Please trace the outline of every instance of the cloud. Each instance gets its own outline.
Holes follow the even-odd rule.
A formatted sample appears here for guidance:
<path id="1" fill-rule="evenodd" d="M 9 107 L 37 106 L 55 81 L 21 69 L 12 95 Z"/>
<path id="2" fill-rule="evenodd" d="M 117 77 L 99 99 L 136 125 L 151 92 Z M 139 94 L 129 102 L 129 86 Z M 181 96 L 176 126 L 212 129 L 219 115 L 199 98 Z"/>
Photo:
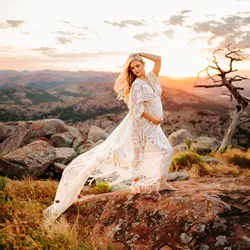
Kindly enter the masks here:
<path id="1" fill-rule="evenodd" d="M 151 41 L 154 37 L 158 35 L 158 33 L 156 32 L 152 33 L 148 33 L 146 32 L 144 33 L 138 34 L 133 36 L 133 38 L 142 42 L 149 41 Z"/>
<path id="2" fill-rule="evenodd" d="M 10 46 L 6 47 L 4 47 L 0 49 L 0 52 L 13 52 L 13 48 Z"/>
<path id="3" fill-rule="evenodd" d="M 138 21 L 140 20 L 123 20 L 119 22 L 112 22 L 105 20 L 104 21 L 105 23 L 110 24 L 114 26 L 117 26 L 121 28 L 125 28 L 130 25 L 135 26 L 143 26 L 145 25 L 145 21 L 144 20 Z"/>
<path id="4" fill-rule="evenodd" d="M 7 20 L 4 22 L 0 23 L 0 28 L 14 28 L 18 27 L 25 22 L 22 20 Z"/>
<path id="5" fill-rule="evenodd" d="M 71 23 L 65 20 L 60 20 L 66 24 L 71 24 Z"/>
<path id="6" fill-rule="evenodd" d="M 94 58 L 102 56 L 111 56 L 124 55 L 128 55 L 128 52 L 124 52 L 118 51 L 120 52 L 114 51 L 99 51 L 91 53 L 87 52 L 71 53 L 58 53 L 55 48 L 47 47 L 41 47 L 39 48 L 31 49 L 32 51 L 36 51 L 40 52 L 45 55 L 51 58 L 70 59 L 77 59 L 90 58 Z"/>
<path id="7" fill-rule="evenodd" d="M 222 41 L 218 45 L 218 47 L 231 43 L 240 46 L 246 46 L 250 44 L 249 36 L 250 28 L 249 24 L 250 22 L 250 16 L 230 15 L 229 16 L 223 17 L 218 21 L 216 20 L 210 20 L 203 22 L 197 22 L 193 24 L 193 30 L 197 33 L 208 33 L 209 37 L 207 39 L 207 43 L 210 44 L 214 40 L 221 37 Z"/>
<path id="8" fill-rule="evenodd" d="M 58 43 L 59 44 L 72 44 L 72 39 L 71 38 L 63 37 L 57 37 Z"/>
<path id="9" fill-rule="evenodd" d="M 180 11 L 181 14 L 185 14 L 193 11 L 191 10 L 186 10 L 188 9 Z"/>
<path id="10" fill-rule="evenodd" d="M 6 28 L 9 27 L 5 24 L 7 23 L 0 23 L 0 28 Z"/>
<path id="11" fill-rule="evenodd" d="M 58 43 L 61 44 L 72 44 L 72 43 L 74 39 L 81 40 L 87 40 L 88 38 L 88 34 L 83 32 L 81 32 L 83 28 L 84 27 L 80 28 L 79 29 L 80 32 L 74 31 L 62 31 L 54 32 L 54 34 L 58 34 L 62 36 L 58 37 L 57 36 Z"/>
<path id="12" fill-rule="evenodd" d="M 189 13 L 193 11 L 189 10 L 185 9 L 185 10 L 180 11 L 180 13 L 175 15 L 170 16 L 169 20 L 165 20 L 164 23 L 168 25 L 170 24 L 171 25 L 176 25 L 183 26 L 184 23 L 186 18 L 188 18 L 188 15 L 185 14 Z"/>
<path id="13" fill-rule="evenodd" d="M 42 47 L 38 48 L 30 49 L 33 51 L 37 51 L 45 53 L 49 53 L 55 51 L 56 49 L 55 48 L 47 47 Z"/>
<path id="14" fill-rule="evenodd" d="M 18 27 L 25 22 L 22 20 L 6 20 L 7 24 L 13 28 Z"/>
<path id="15" fill-rule="evenodd" d="M 78 26 L 79 29 L 84 30 L 89 30 L 89 27 L 85 26 Z"/>
<path id="16" fill-rule="evenodd" d="M 60 31 L 56 32 L 57 34 L 64 35 L 74 35 L 75 33 L 76 32 L 68 31 Z"/>
<path id="17" fill-rule="evenodd" d="M 250 31 L 247 32 L 244 33 L 244 35 L 243 33 L 239 39 L 239 41 L 237 43 L 238 46 L 242 48 L 246 47 L 250 47 Z"/>
<path id="18" fill-rule="evenodd" d="M 173 29 L 170 29 L 163 32 L 163 34 L 164 34 L 168 37 L 172 39 L 173 39 L 174 31 Z"/>

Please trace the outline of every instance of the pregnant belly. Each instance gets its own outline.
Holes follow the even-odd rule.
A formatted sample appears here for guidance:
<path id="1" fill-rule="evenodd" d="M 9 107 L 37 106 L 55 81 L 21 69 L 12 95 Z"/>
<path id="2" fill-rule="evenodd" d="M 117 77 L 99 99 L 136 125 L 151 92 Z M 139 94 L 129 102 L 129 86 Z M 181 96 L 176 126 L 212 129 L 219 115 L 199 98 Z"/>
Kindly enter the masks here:
<path id="1" fill-rule="evenodd" d="M 162 106 L 161 101 L 157 101 L 156 99 L 156 101 L 148 103 L 146 109 L 149 112 L 153 115 L 159 118 L 162 118 L 163 114 L 163 110 Z"/>

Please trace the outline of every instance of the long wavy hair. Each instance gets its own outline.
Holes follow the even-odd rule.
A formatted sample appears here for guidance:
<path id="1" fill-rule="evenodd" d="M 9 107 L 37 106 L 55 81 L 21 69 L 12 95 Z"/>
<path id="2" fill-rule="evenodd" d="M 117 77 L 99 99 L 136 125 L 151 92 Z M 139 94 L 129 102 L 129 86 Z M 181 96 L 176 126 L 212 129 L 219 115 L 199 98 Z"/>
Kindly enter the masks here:
<path id="1" fill-rule="evenodd" d="M 126 104 L 128 103 L 128 99 L 131 87 L 136 78 L 136 76 L 132 71 L 130 67 L 131 62 L 135 60 L 137 60 L 143 63 L 143 66 L 145 63 L 141 56 L 137 54 L 134 54 L 130 56 L 129 57 L 123 67 L 123 68 L 115 82 L 114 89 L 118 94 L 117 98 L 115 99 L 119 100 L 123 100 Z"/>

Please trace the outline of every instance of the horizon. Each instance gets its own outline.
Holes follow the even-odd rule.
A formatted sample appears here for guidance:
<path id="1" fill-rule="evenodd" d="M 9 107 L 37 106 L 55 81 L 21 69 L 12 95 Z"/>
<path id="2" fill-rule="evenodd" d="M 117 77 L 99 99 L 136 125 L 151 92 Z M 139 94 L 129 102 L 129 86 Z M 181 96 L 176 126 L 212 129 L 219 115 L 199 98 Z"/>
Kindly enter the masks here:
<path id="1" fill-rule="evenodd" d="M 0 69 L 22 71 L 28 70 L 33 71 L 52 70 L 78 72 L 83 71 L 119 72 L 121 67 L 131 52 L 142 52 L 156 54 L 162 56 L 162 64 L 161 75 L 176 78 L 196 77 L 199 71 L 203 70 L 208 64 L 207 59 L 212 57 L 212 52 L 216 49 L 230 43 L 240 48 L 246 48 L 246 53 L 250 55 L 250 10 L 250 0 L 213 0 L 209 2 L 196 0 L 176 0 L 174 5 L 164 8 L 165 0 L 156 0 L 148 7 L 142 0 L 121 2 L 110 0 L 103 2 L 97 0 L 87 1 L 71 0 L 59 1 L 39 0 L 35 1 L 29 0 L 22 2 L 18 0 L 2 0 L 0 4 L 0 31 L 1 35 L 0 44 L 0 54 L 1 58 Z M 245 71 L 250 69 L 250 61 L 248 57 L 245 62 L 240 65 L 239 69 Z M 152 68 L 153 62 L 146 59 L 147 68 Z"/>

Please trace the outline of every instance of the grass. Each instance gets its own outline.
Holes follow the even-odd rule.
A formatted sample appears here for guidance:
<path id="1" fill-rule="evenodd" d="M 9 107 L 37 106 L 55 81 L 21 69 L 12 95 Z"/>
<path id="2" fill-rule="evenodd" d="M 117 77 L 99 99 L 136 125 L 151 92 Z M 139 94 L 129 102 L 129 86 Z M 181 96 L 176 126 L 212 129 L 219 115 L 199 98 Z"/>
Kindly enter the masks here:
<path id="1" fill-rule="evenodd" d="M 3 189 L 0 193 L 0 249 L 77 249 L 75 250 L 81 249 L 85 250 L 90 249 L 86 234 L 82 233 L 77 230 L 77 225 L 70 225 L 62 219 L 57 223 L 51 229 L 47 229 L 42 226 L 42 213 L 45 208 L 53 202 L 54 197 L 58 183 L 54 181 L 42 181 L 27 179 L 22 181 L 12 180 L 2 177 L 1 176 L 0 183 L 6 183 Z"/>
<path id="2" fill-rule="evenodd" d="M 42 224 L 42 214 L 45 208 L 50 205 L 53 201 L 58 184 L 58 181 L 46 180 L 35 180 L 27 178 L 23 180 L 12 180 L 4 177 L 0 177 L 0 249 L 58 249 L 93 250 L 96 248 L 91 248 L 91 243 L 88 231 L 80 231 L 84 229 L 79 228 L 77 222 L 73 225 L 68 223 L 62 218 L 50 229 L 44 228 Z M 225 176 L 236 177 L 250 177 L 250 170 L 242 163 L 242 159 L 250 159 L 250 149 L 246 152 L 236 149 L 230 149 L 223 153 L 213 152 L 209 155 L 219 160 L 219 164 L 209 164 L 203 161 L 202 156 L 190 151 L 179 153 L 175 153 L 171 166 L 170 171 L 186 170 L 189 174 L 190 178 L 203 177 L 221 177 Z M 91 188 L 83 190 L 82 195 L 94 194 L 112 191 L 110 185 L 106 182 L 98 182 Z"/>
<path id="3" fill-rule="evenodd" d="M 249 162 L 250 156 L 250 148 L 246 153 L 242 150 L 238 149 L 228 149 L 225 153 L 215 152 L 213 151 L 208 155 L 219 161 L 218 163 L 207 163 L 203 160 L 202 156 L 196 153 L 189 150 L 184 152 L 179 152 L 175 153 L 174 157 L 171 163 L 170 172 L 183 170 L 189 173 L 190 178 L 203 177 L 221 177 L 225 176 L 238 177 L 250 177 L 250 166 Z"/>

